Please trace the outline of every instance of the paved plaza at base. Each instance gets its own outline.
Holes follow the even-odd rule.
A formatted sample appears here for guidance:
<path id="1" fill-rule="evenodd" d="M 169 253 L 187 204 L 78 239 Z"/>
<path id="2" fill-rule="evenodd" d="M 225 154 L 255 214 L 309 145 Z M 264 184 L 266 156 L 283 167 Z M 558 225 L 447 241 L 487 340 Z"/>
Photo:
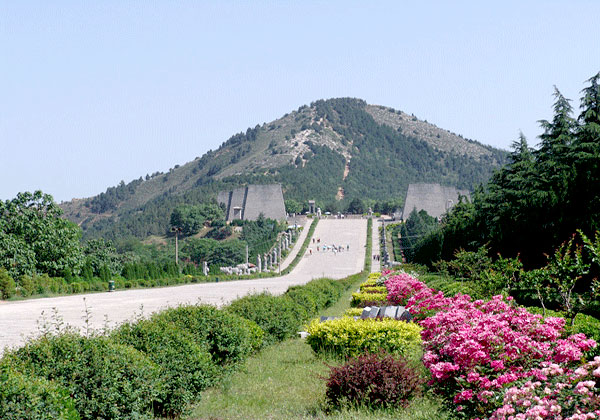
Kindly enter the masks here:
<path id="1" fill-rule="evenodd" d="M 49 321 L 55 310 L 66 324 L 79 328 L 83 327 L 87 307 L 91 328 L 102 329 L 108 323 L 109 328 L 142 314 L 145 316 L 165 308 L 185 304 L 203 303 L 223 306 L 235 299 L 249 293 L 267 291 L 276 294 L 282 294 L 292 285 L 304 284 L 315 278 L 326 277 L 338 279 L 359 272 L 363 269 L 365 252 L 367 223 L 367 219 L 321 219 L 312 238 L 320 239 L 319 248 L 311 242 L 306 254 L 291 273 L 285 276 L 251 280 L 243 280 L 213 283 L 189 284 L 164 288 L 140 289 L 36 299 L 12 302 L 0 302 L 0 354 L 6 346 L 14 347 L 24 344 L 25 339 L 39 332 L 38 322 L 42 317 L 42 312 Z M 308 229 L 306 229 L 285 263 L 292 260 L 297 253 Z M 322 251 L 324 245 L 344 248 L 342 252 Z M 373 223 L 374 245 L 378 243 L 377 223 Z"/>

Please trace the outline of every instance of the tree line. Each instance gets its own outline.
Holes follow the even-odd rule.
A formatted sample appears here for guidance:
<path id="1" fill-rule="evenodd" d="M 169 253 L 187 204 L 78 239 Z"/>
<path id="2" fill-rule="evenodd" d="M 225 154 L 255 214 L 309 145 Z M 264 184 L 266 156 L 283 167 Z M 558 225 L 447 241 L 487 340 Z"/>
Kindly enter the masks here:
<path id="1" fill-rule="evenodd" d="M 540 142 L 537 148 L 530 147 L 523 134 L 513 143 L 508 165 L 496 172 L 487 184 L 476 189 L 470 202 L 464 200 L 455 206 L 445 217 L 440 227 L 421 240 L 415 252 L 415 261 L 429 264 L 440 259 L 450 260 L 458 249 L 475 250 L 482 246 L 488 247 L 492 255 L 500 254 L 506 257 L 519 257 L 526 268 L 534 268 L 544 266 L 553 251 L 579 231 L 585 236 L 593 236 L 600 226 L 600 72 L 586 81 L 587 85 L 582 91 L 578 115 L 574 117 L 571 102 L 555 87 L 554 92 L 553 119 L 539 121 L 543 133 L 539 136 Z"/>

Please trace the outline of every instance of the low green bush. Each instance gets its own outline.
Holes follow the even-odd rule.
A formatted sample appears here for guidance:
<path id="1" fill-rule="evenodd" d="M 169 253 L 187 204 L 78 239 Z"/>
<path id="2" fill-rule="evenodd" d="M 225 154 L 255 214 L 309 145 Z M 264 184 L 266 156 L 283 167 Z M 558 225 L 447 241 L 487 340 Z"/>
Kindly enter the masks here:
<path id="1" fill-rule="evenodd" d="M 228 312 L 233 313 L 253 321 L 265 331 L 265 344 L 270 344 L 284 340 L 293 336 L 298 332 L 306 313 L 303 307 L 296 303 L 288 296 L 283 296 L 277 297 L 267 293 L 262 293 L 245 296 L 232 302 L 226 309 Z"/>
<path id="2" fill-rule="evenodd" d="M 153 406 L 163 385 L 160 376 L 160 369 L 144 355 L 131 347 L 115 343 L 105 337 L 85 338 L 76 333 L 69 332 L 57 336 L 45 337 L 29 342 L 26 346 L 5 355 L 2 363 L 9 363 L 17 370 L 27 375 L 38 376 L 57 383 L 67 389 L 74 401 L 75 407 L 82 419 L 114 419 L 121 418 L 154 419 Z"/>
<path id="3" fill-rule="evenodd" d="M 425 283 L 431 288 L 443 292 L 445 296 L 454 296 L 459 293 L 462 294 L 466 294 L 470 296 L 474 299 L 484 299 L 485 297 L 479 291 L 477 286 L 471 281 L 457 281 L 452 277 L 447 275 L 433 274 L 419 276 L 419 279 Z"/>
<path id="4" fill-rule="evenodd" d="M 320 309 L 319 301 L 319 297 L 316 291 L 300 286 L 290 287 L 286 293 L 286 297 L 287 296 L 297 304 L 301 306 L 304 310 L 304 317 L 303 321 L 306 321 L 316 315 Z"/>
<path id="5" fill-rule="evenodd" d="M 0 366 L 0 418 L 4 420 L 44 420 L 48 419 L 67 420 L 79 420 L 80 417 L 76 410 L 68 389 L 56 383 L 51 382 L 43 378 L 28 376 L 14 370 L 7 366 Z"/>
<path id="6" fill-rule="evenodd" d="M 284 296 L 288 296 L 305 310 L 305 317 L 302 321 L 306 321 L 319 313 L 319 312 L 337 302 L 346 288 L 346 285 L 342 282 L 330 279 L 315 279 L 304 285 L 290 287 Z"/>
<path id="7" fill-rule="evenodd" d="M 205 347 L 195 343 L 192 335 L 172 323 L 155 319 L 153 320 L 143 320 L 133 324 L 128 323 L 121 326 L 111 334 L 111 338 L 118 343 L 128 345 L 145 354 L 155 363 L 159 366 L 164 384 L 155 407 L 157 414 L 170 417 L 183 413 L 191 402 L 195 400 L 203 390 L 214 383 L 217 376 L 217 369 Z"/>
<path id="8" fill-rule="evenodd" d="M 0 299 L 7 299 L 13 296 L 16 292 L 16 284 L 12 277 L 8 273 L 6 269 L 0 266 Z"/>
<path id="9" fill-rule="evenodd" d="M 264 332 L 254 324 L 235 314 L 220 310 L 213 306 L 207 305 L 199 305 L 195 306 L 183 306 L 169 309 L 153 316 L 152 319 L 156 321 L 160 320 L 172 323 L 177 327 L 186 331 L 193 336 L 196 343 L 205 345 L 215 364 L 224 367 L 241 363 L 253 352 L 262 346 Z"/>
<path id="10" fill-rule="evenodd" d="M 421 342 L 420 328 L 417 324 L 389 319 L 375 319 L 355 320 L 349 317 L 343 318 L 321 322 L 314 320 L 307 327 L 308 335 L 307 342 L 316 353 L 332 354 L 341 357 L 356 357 L 362 354 L 384 351 L 391 354 L 407 356 L 411 354 L 419 354 Z"/>

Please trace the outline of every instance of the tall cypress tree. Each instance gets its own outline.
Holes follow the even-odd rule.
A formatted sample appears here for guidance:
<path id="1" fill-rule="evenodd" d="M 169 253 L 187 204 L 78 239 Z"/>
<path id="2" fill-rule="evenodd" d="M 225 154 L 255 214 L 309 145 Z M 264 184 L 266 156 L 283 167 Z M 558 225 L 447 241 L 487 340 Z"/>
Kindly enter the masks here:
<path id="1" fill-rule="evenodd" d="M 579 125 L 569 156 L 573 163 L 574 177 L 568 192 L 570 197 L 571 225 L 575 228 L 581 228 L 586 234 L 591 234 L 596 230 L 600 229 L 600 84 L 600 72 L 586 81 L 590 84 L 584 89 L 580 107 L 581 111 L 578 119 Z"/>
<path id="2" fill-rule="evenodd" d="M 554 117 L 552 121 L 540 120 L 539 122 L 544 131 L 539 137 L 541 141 L 539 149 L 534 152 L 539 183 L 536 195 L 538 199 L 538 205 L 534 215 L 540 227 L 540 239 L 550 243 L 559 243 L 567 238 L 573 231 L 568 221 L 569 215 L 567 211 L 569 198 L 567 193 L 569 188 L 569 183 L 573 181 L 574 169 L 568 155 L 573 143 L 577 124 L 576 120 L 572 116 L 573 110 L 569 99 L 565 98 L 555 86 Z"/>

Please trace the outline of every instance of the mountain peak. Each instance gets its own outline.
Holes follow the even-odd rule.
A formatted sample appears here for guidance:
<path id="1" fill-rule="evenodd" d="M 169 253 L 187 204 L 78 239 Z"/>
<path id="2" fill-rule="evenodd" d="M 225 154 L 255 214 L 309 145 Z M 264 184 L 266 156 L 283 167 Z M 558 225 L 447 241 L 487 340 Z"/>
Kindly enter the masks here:
<path id="1" fill-rule="evenodd" d="M 125 229 L 135 236 L 142 236 L 162 230 L 168 223 L 168 212 L 177 203 L 202 201 L 215 198 L 217 191 L 250 183 L 282 183 L 285 198 L 303 202 L 310 198 L 324 203 L 355 198 L 378 200 L 404 197 L 409 182 L 435 182 L 468 190 L 487 180 L 494 169 L 504 162 L 507 153 L 462 137 L 401 111 L 378 105 L 369 105 L 364 100 L 355 98 L 333 98 L 304 105 L 278 119 L 233 135 L 217 149 L 165 173 L 159 173 L 108 189 L 97 196 L 62 204 L 66 216 L 83 226 L 85 234 L 103 234 L 110 230 L 115 235 L 114 225 L 135 219 L 146 228 Z M 149 218 L 153 218 L 152 227 L 147 227 Z M 149 215 L 150 207 L 155 214 Z"/>

